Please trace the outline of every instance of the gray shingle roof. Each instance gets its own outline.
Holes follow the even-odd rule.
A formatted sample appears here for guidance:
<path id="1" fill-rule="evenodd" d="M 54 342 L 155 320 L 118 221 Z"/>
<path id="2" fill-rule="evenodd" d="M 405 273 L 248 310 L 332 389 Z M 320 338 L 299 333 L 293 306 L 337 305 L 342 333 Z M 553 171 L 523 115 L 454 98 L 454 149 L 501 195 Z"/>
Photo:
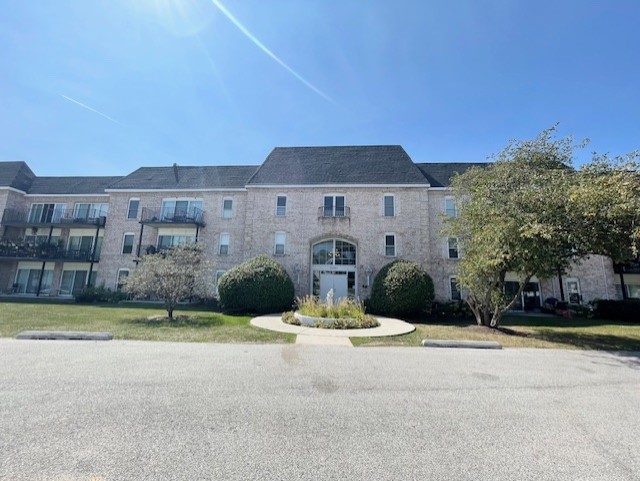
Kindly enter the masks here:
<path id="1" fill-rule="evenodd" d="M 110 186 L 111 189 L 124 189 L 128 190 L 147 189 L 170 190 L 229 188 L 244 188 L 250 178 L 258 168 L 258 166 L 178 166 L 174 167 L 142 167 Z"/>
<path id="2" fill-rule="evenodd" d="M 451 183 L 451 179 L 454 175 L 456 173 L 462 174 L 471 167 L 484 167 L 489 163 L 483 162 L 478 162 L 468 163 L 456 162 L 454 163 L 419 163 L 415 164 L 419 169 L 432 187 L 449 187 Z"/>
<path id="3" fill-rule="evenodd" d="M 121 176 L 99 176 L 87 177 L 69 176 L 67 177 L 36 177 L 33 181 L 28 191 L 29 194 L 101 194 L 105 194 L 105 189 L 115 182 L 121 179 Z"/>
<path id="4" fill-rule="evenodd" d="M 278 147 L 273 150 L 248 183 L 249 186 L 270 185 L 306 185 L 329 184 L 409 184 L 422 185 L 426 184 L 425 178 L 401 146 L 340 146 L 338 147 Z"/>
<path id="5" fill-rule="evenodd" d="M 29 188 L 35 176 L 35 175 L 24 161 L 5 161 L 0 163 L 0 186 L 7 187 L 11 187 L 26 192 Z"/>

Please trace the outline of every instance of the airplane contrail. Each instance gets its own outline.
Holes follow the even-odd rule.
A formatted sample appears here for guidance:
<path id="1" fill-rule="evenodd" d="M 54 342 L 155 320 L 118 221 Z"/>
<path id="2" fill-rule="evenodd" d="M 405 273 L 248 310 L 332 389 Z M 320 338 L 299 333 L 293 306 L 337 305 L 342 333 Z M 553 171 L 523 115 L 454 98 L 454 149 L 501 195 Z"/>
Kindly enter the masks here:
<path id="1" fill-rule="evenodd" d="M 114 119 L 99 111 L 92 108 L 87 105 L 80 102 L 65 95 L 61 94 L 60 93 L 61 97 L 62 97 L 78 105 L 99 115 L 111 121 L 120 125 L 124 125 L 118 121 Z"/>
<path id="2" fill-rule="evenodd" d="M 211 0 L 215 7 L 219 9 L 240 31 L 260 49 L 285 69 L 306 86 L 329 102 L 335 103 L 333 99 L 312 84 L 299 74 L 271 51 L 259 40 L 237 19 L 223 6 L 219 0 Z"/>

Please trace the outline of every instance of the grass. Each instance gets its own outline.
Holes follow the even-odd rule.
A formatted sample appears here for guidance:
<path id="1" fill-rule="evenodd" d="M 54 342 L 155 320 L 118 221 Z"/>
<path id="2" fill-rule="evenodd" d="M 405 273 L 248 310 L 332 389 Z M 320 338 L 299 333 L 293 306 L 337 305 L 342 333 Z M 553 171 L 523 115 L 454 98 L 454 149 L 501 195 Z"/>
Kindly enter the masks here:
<path id="1" fill-rule="evenodd" d="M 295 335 L 277 333 L 253 327 L 249 323 L 252 316 L 230 315 L 203 309 L 180 309 L 174 312 L 174 316 L 180 316 L 178 320 L 168 321 L 165 317 L 167 312 L 157 305 L 149 306 L 78 305 L 68 303 L 22 302 L 0 302 L 0 337 L 14 337 L 20 332 L 28 330 L 97 331 L 111 332 L 115 339 L 146 340 L 180 342 L 266 343 L 285 343 L 294 342 Z"/>
<path id="2" fill-rule="evenodd" d="M 415 323 L 416 331 L 408 335 L 385 338 L 352 338 L 352 344 L 359 346 L 418 346 L 423 339 L 470 340 L 497 341 L 505 347 L 536 348 L 640 351 L 640 324 L 618 323 L 592 319 L 565 319 L 557 317 L 507 316 L 502 323 L 503 331 L 498 331 L 477 326 L 473 323 L 437 323 L 429 324 Z"/>

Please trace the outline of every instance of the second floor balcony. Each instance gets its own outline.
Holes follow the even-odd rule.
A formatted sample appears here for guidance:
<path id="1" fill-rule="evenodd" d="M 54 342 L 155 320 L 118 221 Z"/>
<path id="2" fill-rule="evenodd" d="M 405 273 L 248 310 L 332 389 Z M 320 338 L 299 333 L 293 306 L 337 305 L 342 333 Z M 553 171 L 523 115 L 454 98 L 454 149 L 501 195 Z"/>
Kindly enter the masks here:
<path id="1" fill-rule="evenodd" d="M 204 211 L 198 207 L 190 206 L 183 208 L 176 207 L 172 208 L 162 208 L 158 209 L 148 208 L 143 208 L 140 223 L 155 226 L 196 226 L 205 227 L 204 216 Z"/>
<path id="2" fill-rule="evenodd" d="M 0 242 L 0 259 L 10 260 L 63 261 L 90 262 L 94 254 L 92 248 L 66 248 L 53 244 L 34 244 L 22 241 L 2 239 Z M 100 249 L 96 249 L 95 256 L 92 262 L 98 262 L 100 254 Z"/>
<path id="3" fill-rule="evenodd" d="M 5 209 L 2 218 L 2 225 L 16 227 L 47 227 L 52 226 L 61 227 L 104 227 L 106 223 L 106 216 L 103 212 L 90 210 L 81 210 L 76 212 L 63 210 L 39 211 L 26 211 L 15 209 Z"/>

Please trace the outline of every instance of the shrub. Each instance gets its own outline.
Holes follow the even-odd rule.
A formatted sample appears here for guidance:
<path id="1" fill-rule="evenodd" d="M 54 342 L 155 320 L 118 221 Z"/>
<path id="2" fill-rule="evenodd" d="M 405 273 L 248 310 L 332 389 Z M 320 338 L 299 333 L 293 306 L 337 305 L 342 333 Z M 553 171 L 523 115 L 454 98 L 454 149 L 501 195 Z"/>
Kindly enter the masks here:
<path id="1" fill-rule="evenodd" d="M 471 319 L 474 317 L 470 308 L 466 302 L 462 301 L 453 301 L 445 303 L 434 303 L 431 310 L 431 317 L 433 318 L 445 320 L 462 320 Z"/>
<path id="2" fill-rule="evenodd" d="M 416 264 L 408 261 L 398 260 L 385 266 L 379 271 L 374 280 L 369 306 L 373 312 L 393 316 L 413 316 L 421 313 L 430 307 L 434 298 L 434 288 L 432 279 Z"/>
<path id="3" fill-rule="evenodd" d="M 229 310 L 240 310 L 261 313 L 275 312 L 290 309 L 294 299 L 294 288 L 292 280 L 282 266 L 265 255 L 260 255 L 227 271 L 220 279 L 218 285 L 218 290 L 220 302 L 223 308 Z"/>
<path id="4" fill-rule="evenodd" d="M 296 302 L 299 312 L 304 315 L 314 317 L 321 317 L 337 319 L 342 318 L 362 318 L 365 314 L 364 304 L 361 301 L 349 298 L 342 298 L 329 307 L 326 302 L 320 300 L 318 297 L 309 295 L 302 298 L 297 298 Z"/>
<path id="5" fill-rule="evenodd" d="M 75 303 L 117 303 L 128 298 L 127 294 L 119 291 L 113 291 L 110 289 L 103 286 L 96 287 L 86 287 L 76 294 L 75 295 Z"/>
<path id="6" fill-rule="evenodd" d="M 610 320 L 616 320 L 640 322 L 640 300 L 636 299 L 628 299 L 626 300 L 599 300 L 595 302 L 595 317 Z"/>

